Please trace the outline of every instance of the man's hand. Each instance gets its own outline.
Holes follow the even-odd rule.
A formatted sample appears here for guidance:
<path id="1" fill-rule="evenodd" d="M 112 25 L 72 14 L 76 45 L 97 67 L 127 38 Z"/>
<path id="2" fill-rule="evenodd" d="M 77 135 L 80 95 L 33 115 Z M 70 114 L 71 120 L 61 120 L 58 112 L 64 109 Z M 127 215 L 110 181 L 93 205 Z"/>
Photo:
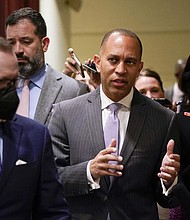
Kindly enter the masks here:
<path id="1" fill-rule="evenodd" d="M 76 61 L 71 57 L 67 57 L 64 65 L 65 69 L 64 67 L 63 73 L 69 76 L 73 75 L 72 74 L 72 73 L 79 74 L 79 73 L 76 66 Z"/>
<path id="2" fill-rule="evenodd" d="M 93 178 L 95 179 L 99 178 L 103 176 L 120 176 L 122 175 L 123 165 L 120 165 L 117 163 L 122 161 L 122 157 L 113 155 L 111 154 L 116 152 L 116 140 L 113 139 L 110 145 L 105 149 L 99 152 L 95 158 L 91 160 L 90 167 L 90 172 Z M 110 163 L 110 161 L 114 161 L 114 164 Z"/>
<path id="3" fill-rule="evenodd" d="M 92 87 L 95 89 L 99 86 L 101 82 L 100 74 L 101 73 L 97 72 L 95 65 L 94 61 L 90 59 L 87 60 L 89 61 L 85 61 L 86 66 L 88 66 L 88 65 L 93 69 L 96 71 L 96 72 L 92 71 L 87 68 L 85 68 L 85 69 L 88 74 L 90 78 L 89 83 L 91 86 Z M 92 88 L 91 90 L 93 90 Z"/>
<path id="4" fill-rule="evenodd" d="M 180 157 L 178 154 L 174 154 L 173 152 L 174 146 L 174 140 L 171 139 L 168 143 L 167 146 L 167 152 L 164 157 L 162 161 L 162 164 L 160 170 L 162 172 L 158 173 L 158 177 L 162 179 L 164 184 L 167 189 L 171 186 L 178 174 L 180 167 Z"/>

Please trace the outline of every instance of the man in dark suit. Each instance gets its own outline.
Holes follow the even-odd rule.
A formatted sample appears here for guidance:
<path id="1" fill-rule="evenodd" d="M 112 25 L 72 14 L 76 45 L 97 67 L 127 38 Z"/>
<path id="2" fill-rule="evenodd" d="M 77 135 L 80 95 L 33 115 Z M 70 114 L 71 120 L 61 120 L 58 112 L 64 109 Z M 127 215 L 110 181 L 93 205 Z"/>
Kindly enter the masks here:
<path id="1" fill-rule="evenodd" d="M 64 187 L 64 191 L 70 205 L 73 219 L 88 220 L 96 219 L 107 220 L 105 219 L 118 220 L 158 220 L 157 200 L 163 206 L 172 206 L 177 204 L 175 200 L 171 195 L 168 190 L 172 190 L 172 185 L 178 173 L 180 165 L 179 160 L 179 155 L 174 153 L 174 140 L 176 148 L 178 145 L 178 133 L 174 121 L 174 113 L 148 98 L 139 93 L 134 87 L 135 81 L 139 74 L 143 66 L 141 59 L 142 53 L 142 45 L 140 40 L 135 33 L 125 29 L 117 29 L 107 33 L 104 37 L 101 44 L 99 55 L 95 55 L 94 59 L 97 69 L 101 76 L 101 85 L 94 91 L 88 94 L 66 101 L 60 103 L 56 106 L 49 125 L 50 132 L 52 136 L 54 152 L 60 178 Z M 117 144 L 115 137 L 107 144 L 105 144 L 106 122 L 109 117 L 110 112 L 109 107 L 112 103 L 119 103 L 121 107 L 114 115 L 118 115 L 120 131 L 119 132 L 120 140 Z M 114 129 L 111 126 L 108 134 Z M 116 151 L 120 156 L 113 155 Z M 120 146 L 116 150 L 116 144 Z"/>
<path id="2" fill-rule="evenodd" d="M 65 100 L 73 98 L 79 95 L 87 92 L 87 87 L 85 84 L 79 83 L 75 80 L 69 77 L 62 73 L 58 72 L 54 69 L 48 64 L 45 64 L 45 53 L 48 49 L 50 39 L 47 36 L 47 31 L 46 24 L 41 14 L 35 10 L 27 7 L 16 10 L 11 13 L 6 20 L 6 37 L 12 46 L 18 60 L 20 70 L 20 74 L 25 77 L 30 79 L 29 90 L 30 88 L 30 102 L 29 117 L 47 125 L 49 122 L 55 103 Z M 19 97 L 22 90 L 21 87 L 18 91 Z"/>
<path id="3" fill-rule="evenodd" d="M 18 106 L 19 100 L 16 90 L 17 80 L 19 69 L 17 59 L 9 43 L 4 39 L 0 37 L 0 219 L 15 220 L 43 219 L 50 220 L 66 220 L 70 219 L 70 214 L 68 205 L 63 195 L 62 186 L 58 179 L 57 169 L 55 165 L 50 136 L 47 127 L 36 122 L 35 121 L 15 114 L 16 110 Z"/>

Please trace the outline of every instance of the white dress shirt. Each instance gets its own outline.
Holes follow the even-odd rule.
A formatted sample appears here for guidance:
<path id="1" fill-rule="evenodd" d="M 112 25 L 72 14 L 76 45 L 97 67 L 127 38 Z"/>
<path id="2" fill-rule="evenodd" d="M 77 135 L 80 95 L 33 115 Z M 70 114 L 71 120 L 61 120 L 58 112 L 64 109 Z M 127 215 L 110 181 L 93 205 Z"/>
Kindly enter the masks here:
<path id="1" fill-rule="evenodd" d="M 122 106 L 118 111 L 118 116 L 120 123 L 119 122 L 120 139 L 119 148 L 119 152 L 121 152 L 122 147 L 124 140 L 127 128 L 129 118 L 130 114 L 130 109 L 132 97 L 133 97 L 134 89 L 132 88 L 130 93 L 124 98 L 117 103 L 123 104 L 122 105 Z M 107 107 L 111 104 L 115 102 L 113 101 L 106 96 L 102 90 L 102 87 L 100 87 L 101 106 L 102 113 L 102 116 L 103 130 L 108 117 L 110 113 L 110 109 Z M 106 145 L 105 147 L 107 147 Z"/>
<path id="2" fill-rule="evenodd" d="M 121 152 L 122 147 L 124 140 L 126 132 L 129 119 L 131 102 L 133 97 L 134 91 L 134 89 L 132 88 L 129 94 L 117 103 L 123 104 L 122 105 L 122 106 L 118 111 L 118 116 L 120 123 L 119 122 L 120 129 L 119 127 L 120 134 L 119 153 Z M 109 108 L 107 107 L 111 104 L 115 102 L 113 101 L 106 96 L 102 89 L 102 86 L 100 86 L 100 94 L 101 104 L 102 116 L 103 130 L 107 119 L 110 112 Z M 90 173 L 90 160 L 87 166 L 87 175 L 88 181 L 92 190 L 95 189 L 100 188 L 100 187 L 99 183 L 100 179 L 98 179 L 94 181 Z M 107 147 L 106 145 L 105 148 Z"/>

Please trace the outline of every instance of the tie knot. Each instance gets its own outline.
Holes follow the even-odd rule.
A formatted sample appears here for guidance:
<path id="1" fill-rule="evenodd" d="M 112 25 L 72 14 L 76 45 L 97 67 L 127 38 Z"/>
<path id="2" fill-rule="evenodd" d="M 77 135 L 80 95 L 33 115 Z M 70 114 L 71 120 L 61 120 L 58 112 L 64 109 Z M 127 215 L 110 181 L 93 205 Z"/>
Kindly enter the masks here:
<path id="1" fill-rule="evenodd" d="M 28 86 L 30 82 L 30 79 L 25 79 L 24 82 L 24 86 Z"/>
<path id="2" fill-rule="evenodd" d="M 117 112 L 119 109 L 119 107 L 120 109 L 122 105 L 119 103 L 113 103 L 109 105 L 108 108 L 109 108 L 111 112 Z"/>

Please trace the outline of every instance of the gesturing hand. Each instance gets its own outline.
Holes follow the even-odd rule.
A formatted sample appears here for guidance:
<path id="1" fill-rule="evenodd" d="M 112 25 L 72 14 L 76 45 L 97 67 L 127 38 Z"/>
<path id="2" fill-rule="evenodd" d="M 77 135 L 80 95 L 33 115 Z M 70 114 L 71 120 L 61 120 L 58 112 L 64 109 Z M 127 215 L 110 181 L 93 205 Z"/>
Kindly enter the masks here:
<path id="1" fill-rule="evenodd" d="M 121 170 L 123 169 L 123 165 L 121 165 L 117 164 L 117 163 L 122 161 L 122 157 L 120 156 L 111 155 L 116 151 L 116 141 L 113 139 L 111 143 L 106 149 L 102 150 L 97 154 L 95 158 L 91 160 L 90 167 L 90 171 L 93 178 L 96 179 L 106 175 L 113 176 L 120 176 L 122 175 Z M 114 161 L 116 162 L 115 164 L 109 163 L 110 161 Z"/>
<path id="2" fill-rule="evenodd" d="M 167 146 L 167 152 L 164 157 L 162 161 L 162 164 L 160 170 L 162 172 L 158 173 L 158 177 L 162 179 L 166 188 L 169 188 L 171 186 L 175 179 L 178 174 L 180 167 L 180 156 L 178 154 L 174 154 L 173 152 L 174 146 L 174 140 L 171 139 L 168 143 Z"/>

